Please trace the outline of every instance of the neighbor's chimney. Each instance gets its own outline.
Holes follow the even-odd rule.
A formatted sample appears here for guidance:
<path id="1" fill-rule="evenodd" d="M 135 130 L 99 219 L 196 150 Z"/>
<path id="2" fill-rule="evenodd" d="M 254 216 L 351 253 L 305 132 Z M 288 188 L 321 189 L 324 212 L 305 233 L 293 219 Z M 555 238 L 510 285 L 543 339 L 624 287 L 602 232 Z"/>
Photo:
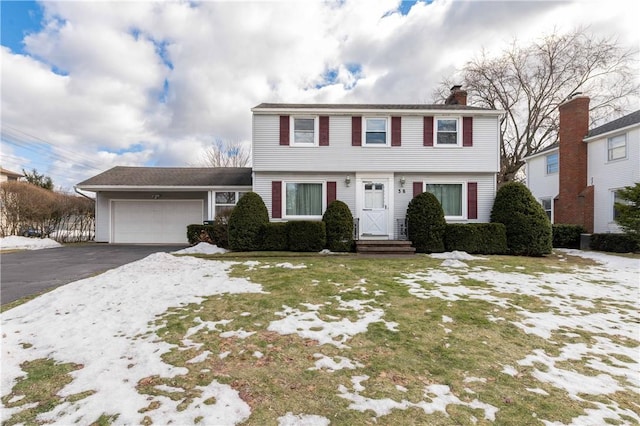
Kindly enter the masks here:
<path id="1" fill-rule="evenodd" d="M 589 219 L 589 209 L 593 209 L 592 202 L 589 198 L 593 195 L 589 190 L 587 182 L 587 145 L 583 140 L 587 136 L 589 128 L 589 97 L 577 93 L 571 95 L 566 101 L 559 106 L 559 194 L 555 202 L 554 223 L 560 223 L 581 225 L 589 230 L 593 228 L 593 223 Z"/>
<path id="2" fill-rule="evenodd" d="M 463 87 L 460 85 L 454 85 L 450 90 L 450 94 L 445 101 L 445 105 L 467 105 L 467 91 L 460 89 Z"/>

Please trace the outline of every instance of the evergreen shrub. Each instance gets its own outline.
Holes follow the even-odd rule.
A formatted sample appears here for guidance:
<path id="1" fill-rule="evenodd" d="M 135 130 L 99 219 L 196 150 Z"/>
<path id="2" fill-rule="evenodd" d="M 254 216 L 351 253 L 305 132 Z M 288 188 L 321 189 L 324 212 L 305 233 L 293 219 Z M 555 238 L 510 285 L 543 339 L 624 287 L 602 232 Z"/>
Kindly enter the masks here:
<path id="1" fill-rule="evenodd" d="M 506 227 L 500 223 L 471 223 L 469 224 L 447 224 L 445 232 L 445 247 L 446 251 L 452 251 L 456 250 L 474 254 L 503 254 L 507 253 Z"/>
<path id="2" fill-rule="evenodd" d="M 326 241 L 326 236 L 325 223 L 321 221 L 289 221 L 287 224 L 288 246 L 290 251 L 299 252 L 319 252 L 324 248 Z"/>
<path id="3" fill-rule="evenodd" d="M 445 248 L 444 243 L 444 236 L 446 224 L 443 210 L 439 202 L 435 196 L 428 192 L 423 192 L 412 199 L 409 203 L 406 214 L 408 225 L 408 237 L 416 251 L 420 253 L 424 253 L 443 252 Z"/>
<path id="4" fill-rule="evenodd" d="M 353 250 L 353 216 L 348 206 L 343 202 L 339 200 L 334 200 L 328 207 L 323 216 L 322 220 L 325 224 L 326 232 L 326 248 L 334 252 L 348 252 Z"/>
<path id="5" fill-rule="evenodd" d="M 626 234 L 610 233 L 603 233 L 599 234 L 591 234 L 590 247 L 593 250 L 620 253 L 628 253 L 640 250 L 638 244 L 634 238 Z"/>
<path id="6" fill-rule="evenodd" d="M 553 236 L 552 243 L 554 248 L 561 248 L 580 249 L 580 242 L 581 234 L 587 232 L 581 225 L 563 224 L 552 224 L 552 230 Z"/>
<path id="7" fill-rule="evenodd" d="M 288 237 L 287 222 L 270 222 L 261 226 L 260 230 L 261 240 L 261 250 L 266 251 L 288 251 Z"/>
<path id="8" fill-rule="evenodd" d="M 551 253 L 552 249 L 552 235 L 551 224 L 542 207 L 535 199 L 527 187 L 520 182 L 510 182 L 503 185 L 497 192 L 491 214 L 491 223 L 502 223 L 506 226 L 507 243 L 509 254 L 515 255 L 540 256 Z"/>
<path id="9" fill-rule="evenodd" d="M 233 209 L 229 218 L 228 228 L 229 242 L 229 249 L 236 251 L 251 251 L 260 249 L 260 231 L 262 226 L 269 222 L 268 212 L 263 200 L 256 192 L 248 192 L 241 198 Z"/>

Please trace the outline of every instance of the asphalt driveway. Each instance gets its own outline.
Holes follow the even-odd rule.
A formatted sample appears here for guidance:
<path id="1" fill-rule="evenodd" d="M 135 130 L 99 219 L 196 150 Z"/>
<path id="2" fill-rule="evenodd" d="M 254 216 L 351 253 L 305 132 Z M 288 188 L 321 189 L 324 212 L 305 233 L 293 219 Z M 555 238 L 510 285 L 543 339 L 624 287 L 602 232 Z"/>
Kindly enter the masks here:
<path id="1" fill-rule="evenodd" d="M 72 245 L 56 248 L 36 250 L 27 250 L 2 254 L 0 262 L 0 304 L 6 304 L 26 296 L 33 295 L 52 288 L 95 275 L 116 267 L 141 259 L 153 253 L 177 251 L 187 246 L 167 245 L 125 245 L 89 243 L 90 244 Z"/>

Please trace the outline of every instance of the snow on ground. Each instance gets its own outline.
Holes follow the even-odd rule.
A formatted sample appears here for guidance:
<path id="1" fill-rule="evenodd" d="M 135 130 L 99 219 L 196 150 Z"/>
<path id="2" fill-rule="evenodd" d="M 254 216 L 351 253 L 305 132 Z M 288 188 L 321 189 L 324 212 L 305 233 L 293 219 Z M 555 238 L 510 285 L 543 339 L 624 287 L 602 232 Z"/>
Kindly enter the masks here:
<path id="1" fill-rule="evenodd" d="M 638 310 L 640 298 L 640 260 L 599 253 L 574 250 L 564 250 L 566 254 L 595 260 L 599 265 L 567 273 L 554 273 L 533 275 L 486 270 L 459 271 L 455 276 L 433 270 L 412 274 L 406 274 L 397 281 L 409 287 L 409 293 L 419 298 L 436 297 L 452 301 L 464 298 L 482 300 L 504 308 L 514 309 L 521 319 L 511 322 L 526 333 L 538 336 L 552 342 L 553 333 L 560 333 L 568 337 L 578 335 L 569 330 L 584 331 L 592 334 L 595 342 L 589 345 L 568 343 L 560 347 L 560 355 L 552 356 L 539 349 L 517 362 L 519 366 L 528 367 L 533 377 L 565 391 L 575 400 L 585 401 L 580 395 L 606 395 L 622 390 L 640 393 L 640 363 L 638 346 L 640 315 Z M 586 410 L 586 415 L 573 419 L 572 424 L 604 424 L 606 419 L 621 421 L 628 417 L 640 423 L 640 417 L 633 411 L 619 407 L 616 403 L 605 404 L 588 399 L 596 408 Z M 546 303 L 548 310 L 531 312 L 510 302 L 508 296 L 498 297 L 491 293 L 534 296 Z M 566 360 L 586 360 L 586 366 L 599 374 L 589 375 L 560 367 Z M 463 277 L 488 283 L 492 288 L 466 287 L 458 284 Z M 518 369 L 506 364 L 501 372 L 513 376 L 518 375 Z M 490 321 L 504 320 L 488 312 L 487 316 Z M 461 257 L 443 254 L 440 258 L 456 259 Z M 615 342 L 619 339 L 629 344 L 623 345 Z"/>
<path id="2" fill-rule="evenodd" d="M 172 254 L 218 254 L 225 253 L 228 251 L 225 249 L 209 243 L 201 242 L 196 245 L 177 251 L 172 252 Z"/>
<path id="3" fill-rule="evenodd" d="M 148 396 L 136 392 L 137 381 L 153 375 L 170 378 L 186 372 L 162 361 L 161 355 L 175 347 L 158 339 L 150 323 L 170 307 L 199 302 L 203 296 L 226 293 L 262 292 L 260 285 L 227 276 L 231 263 L 157 253 L 137 262 L 109 271 L 101 275 L 64 286 L 2 314 L 2 367 L 1 388 L 5 395 L 24 373 L 19 366 L 22 362 L 39 358 L 82 364 L 83 368 L 72 372 L 73 381 L 59 393 L 62 397 L 93 389 L 94 394 L 74 402 L 66 402 L 38 417 L 38 421 L 81 424 L 93 422 L 103 413 L 120 413 L 115 424 L 139 424 L 146 415 L 155 423 L 192 424 L 199 416 L 209 423 L 233 424 L 242 422 L 250 416 L 250 408 L 231 387 L 216 382 L 198 389 L 202 392 L 186 408 L 178 410 L 177 402 L 161 395 L 153 397 L 162 405 L 143 414 L 137 411 L 149 405 Z M 576 400 L 583 400 L 584 395 L 604 395 L 622 390 L 640 393 L 640 365 L 638 361 L 638 282 L 639 260 L 599 254 L 567 251 L 572 255 L 582 255 L 596 260 L 602 265 L 569 273 L 527 275 L 518 271 L 509 273 L 481 268 L 431 269 L 397 278 L 417 298 L 441 298 L 452 302 L 463 298 L 483 300 L 502 308 L 514 309 L 519 317 L 511 322 L 525 332 L 551 341 L 555 332 L 569 337 L 582 330 L 593 334 L 592 344 L 570 343 L 559 345 L 555 356 L 538 349 L 512 365 L 503 365 L 502 373 L 514 376 L 523 368 L 539 381 L 563 390 Z M 375 285 L 364 280 L 349 289 L 367 296 L 367 300 L 345 300 L 335 295 L 328 301 L 313 300 L 296 307 L 283 306 L 278 319 L 262 327 L 283 334 L 294 334 L 339 348 L 348 348 L 348 342 L 356 334 L 365 332 L 371 323 L 383 323 L 390 331 L 399 332 L 398 324 L 384 320 L 385 307 L 374 299 L 383 293 L 366 292 L 368 285 Z M 350 402 L 350 409 L 362 411 L 371 410 L 380 418 L 395 409 L 417 408 L 427 413 L 447 413 L 447 405 L 462 405 L 481 411 L 485 420 L 494 421 L 498 408 L 478 400 L 462 401 L 445 384 L 432 384 L 424 388 L 424 401 L 367 398 L 363 395 L 368 377 L 357 373 L 362 364 L 341 356 L 329 357 L 317 352 L 313 369 L 330 374 L 338 370 L 355 370 L 351 387 L 341 385 L 335 393 Z M 606 419 L 640 421 L 637 414 L 612 402 L 605 404 L 590 400 L 591 407 L 571 424 L 604 423 Z M 185 348 L 200 347 L 188 338 L 201 330 L 217 331 L 223 337 L 245 338 L 255 331 L 241 329 L 223 332 L 217 327 L 231 323 L 232 318 L 209 323 L 197 317 L 182 342 Z M 329 420 L 320 416 L 288 413 L 278 419 L 279 425 L 327 425 Z M 509 294 L 533 296 L 545 302 L 549 310 L 531 312 L 510 302 Z M 562 368 L 566 360 L 583 360 L 596 374 L 589 376 Z M 442 259 L 460 262 L 481 259 L 461 252 L 437 255 Z M 225 358 L 231 352 L 215 353 L 205 351 L 189 361 L 195 363 L 207 358 Z M 322 315 L 324 305 L 332 305 L 353 319 Z M 467 287 L 460 283 L 465 277 L 484 282 L 489 286 Z M 2 408 L 2 420 L 26 406 Z M 497 309 L 486 313 L 490 321 L 507 321 L 496 316 Z M 277 264 L 282 268 L 303 268 L 307 265 Z M 451 317 L 442 315 L 442 323 L 456 325 Z M 468 377 L 466 382 L 484 382 L 482 377 Z M 260 262 L 246 261 L 245 266 L 255 268 Z M 543 393 L 541 388 L 529 388 L 530 392 Z M 10 400 L 19 401 L 19 395 Z"/>
<path id="4" fill-rule="evenodd" d="M 0 250 L 7 250 L 15 249 L 24 250 L 37 250 L 41 249 L 61 247 L 62 245 L 54 240 L 49 238 L 31 238 L 19 236 L 10 236 L 6 237 L 0 238 Z"/>
<path id="5" fill-rule="evenodd" d="M 250 415 L 249 407 L 230 386 L 214 383 L 202 389 L 202 393 L 186 410 L 178 411 L 177 402 L 165 397 L 158 397 L 162 403 L 160 408 L 142 414 L 137 411 L 148 405 L 147 395 L 139 394 L 135 387 L 140 379 L 153 375 L 172 377 L 187 372 L 163 362 L 160 356 L 172 347 L 149 332 L 151 321 L 171 307 L 200 302 L 203 296 L 227 293 L 254 293 L 262 291 L 260 285 L 228 276 L 229 262 L 217 262 L 189 257 L 178 257 L 158 252 L 141 260 L 109 271 L 101 275 L 63 286 L 2 314 L 2 372 L 0 390 L 7 393 L 24 373 L 19 366 L 23 361 L 49 357 L 61 363 L 76 363 L 85 366 L 72 373 L 73 381 L 58 394 L 66 396 L 94 389 L 94 394 L 74 402 L 65 402 L 38 419 L 68 424 L 87 424 L 96 421 L 102 413 L 120 413 L 115 424 L 140 424 L 145 414 L 156 424 L 192 424 L 199 415 L 214 423 L 231 424 L 241 422 Z M 15 408 L 2 407 L 2 418 L 7 419 L 15 412 L 25 408 L 20 406 Z M 215 397 L 216 404 L 203 403 Z"/>

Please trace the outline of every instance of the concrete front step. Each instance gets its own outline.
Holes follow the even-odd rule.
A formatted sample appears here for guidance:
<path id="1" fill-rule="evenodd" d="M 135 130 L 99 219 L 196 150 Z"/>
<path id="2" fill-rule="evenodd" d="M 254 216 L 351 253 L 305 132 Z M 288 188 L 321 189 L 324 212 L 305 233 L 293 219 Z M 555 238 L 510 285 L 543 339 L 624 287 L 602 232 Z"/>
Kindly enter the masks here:
<path id="1" fill-rule="evenodd" d="M 411 246 L 411 242 L 403 240 L 358 240 L 356 243 L 356 252 L 363 254 L 377 254 L 400 255 L 408 255 L 415 254 L 415 248 Z"/>

